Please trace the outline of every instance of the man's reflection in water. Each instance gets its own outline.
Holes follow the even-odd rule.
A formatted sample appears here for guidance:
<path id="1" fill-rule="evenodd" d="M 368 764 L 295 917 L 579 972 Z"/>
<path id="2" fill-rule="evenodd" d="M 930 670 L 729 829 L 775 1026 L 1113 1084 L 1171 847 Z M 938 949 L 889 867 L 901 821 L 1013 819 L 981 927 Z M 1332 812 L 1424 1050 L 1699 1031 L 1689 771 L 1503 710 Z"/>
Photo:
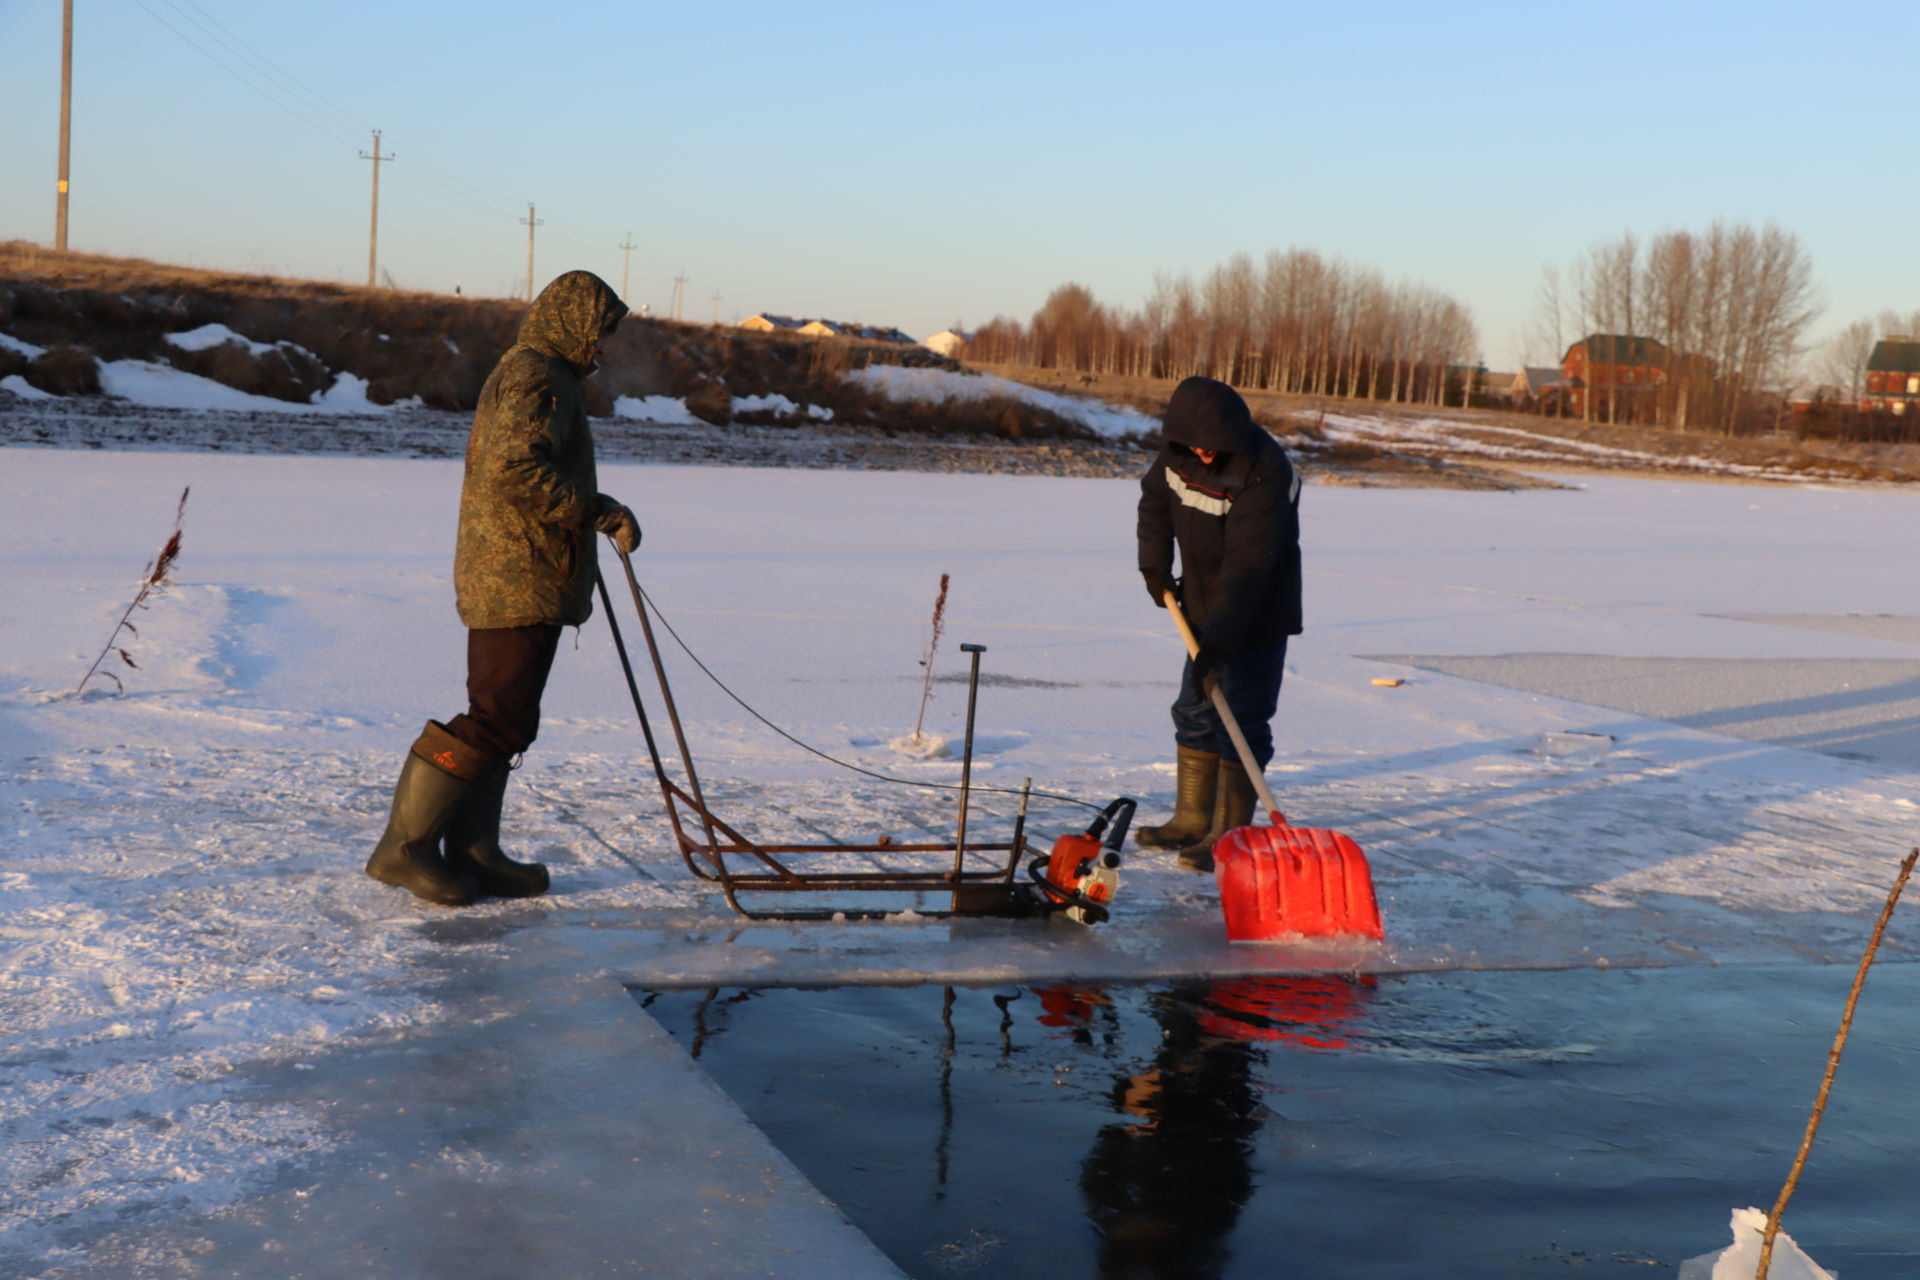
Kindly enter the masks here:
<path id="1" fill-rule="evenodd" d="M 1149 999 L 1163 1036 L 1149 1069 L 1117 1078 L 1110 1097 L 1125 1119 L 1102 1128 L 1082 1166 L 1080 1183 L 1090 1221 L 1100 1237 L 1099 1266 L 1102 1277 L 1217 1277 L 1232 1256 L 1229 1240 L 1242 1207 L 1253 1191 L 1254 1138 L 1267 1114 L 1254 1078 L 1264 1042 L 1290 1042 L 1321 1050 L 1342 1048 L 1341 1025 L 1358 1016 L 1372 979 L 1258 977 L 1183 982 Z"/>

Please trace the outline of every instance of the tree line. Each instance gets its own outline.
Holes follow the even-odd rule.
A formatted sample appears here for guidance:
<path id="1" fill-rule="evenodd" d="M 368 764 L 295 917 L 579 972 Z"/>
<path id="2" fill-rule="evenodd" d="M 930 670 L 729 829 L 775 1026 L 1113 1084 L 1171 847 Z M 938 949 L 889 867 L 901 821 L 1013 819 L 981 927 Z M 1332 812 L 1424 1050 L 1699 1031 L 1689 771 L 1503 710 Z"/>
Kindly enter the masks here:
<path id="1" fill-rule="evenodd" d="M 1584 398 L 1584 417 L 1658 422 L 1684 429 L 1696 426 L 1736 431 L 1757 390 L 1783 387 L 1801 350 L 1805 330 L 1818 313 L 1809 257 L 1795 236 L 1781 229 L 1716 222 L 1704 232 L 1671 231 L 1643 242 L 1631 232 L 1591 248 L 1564 274 L 1550 266 L 1543 273 L 1529 351 L 1549 345 L 1557 365 L 1571 343 L 1593 333 L 1650 337 L 1666 347 L 1664 382 L 1653 392 L 1638 398 L 1596 386 Z"/>
<path id="2" fill-rule="evenodd" d="M 1459 403 L 1468 390 L 1456 368 L 1477 359 L 1478 334 L 1469 309 L 1439 291 L 1410 282 L 1389 283 L 1379 273 L 1299 248 L 1268 253 L 1258 266 L 1248 254 L 1237 254 L 1196 281 L 1190 274 L 1156 274 L 1152 295 L 1135 311 L 1100 304 L 1086 287 L 1069 283 L 1055 289 L 1027 323 L 999 316 L 969 339 L 968 360 L 1168 379 L 1207 375 L 1240 387 L 1430 404 Z"/>

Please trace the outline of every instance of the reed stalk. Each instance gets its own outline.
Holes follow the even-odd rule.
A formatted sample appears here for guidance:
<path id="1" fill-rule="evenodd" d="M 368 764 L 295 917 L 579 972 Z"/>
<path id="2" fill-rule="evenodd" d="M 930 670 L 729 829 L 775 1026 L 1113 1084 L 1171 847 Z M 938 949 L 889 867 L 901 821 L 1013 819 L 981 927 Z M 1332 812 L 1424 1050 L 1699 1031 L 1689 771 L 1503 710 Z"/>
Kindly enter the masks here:
<path id="1" fill-rule="evenodd" d="M 951 575 L 943 573 L 940 579 L 938 592 L 931 619 L 931 635 L 925 658 L 921 664 L 924 670 L 922 691 L 914 735 L 916 741 L 922 737 L 925 709 L 930 698 L 934 658 L 937 652 L 944 625 L 944 612 Z"/>
<path id="2" fill-rule="evenodd" d="M 183 489 L 178 503 L 173 530 L 158 556 L 145 567 L 138 592 L 121 616 L 103 648 L 75 690 L 76 696 L 83 693 L 89 680 L 97 673 L 114 682 L 118 691 L 124 693 L 124 684 L 112 670 L 101 671 L 102 663 L 111 655 L 116 655 L 130 669 L 139 669 L 127 648 L 118 644 L 122 631 L 137 638 L 138 632 L 131 620 L 134 610 L 145 608 L 149 596 L 164 587 L 181 551 L 183 518 L 190 491 L 189 486 Z"/>
<path id="3" fill-rule="evenodd" d="M 1797 1154 L 1786 1180 L 1767 1220 L 1755 1280 L 1768 1280 L 1772 1252 L 1786 1206 L 1797 1186 L 1823 1115 L 1841 1056 L 1848 1038 L 1857 1004 L 1886 927 L 1920 854 L 1920 849 L 1914 849 L 1904 859 L 1860 962 L 1828 1060 L 1823 1078 Z"/>

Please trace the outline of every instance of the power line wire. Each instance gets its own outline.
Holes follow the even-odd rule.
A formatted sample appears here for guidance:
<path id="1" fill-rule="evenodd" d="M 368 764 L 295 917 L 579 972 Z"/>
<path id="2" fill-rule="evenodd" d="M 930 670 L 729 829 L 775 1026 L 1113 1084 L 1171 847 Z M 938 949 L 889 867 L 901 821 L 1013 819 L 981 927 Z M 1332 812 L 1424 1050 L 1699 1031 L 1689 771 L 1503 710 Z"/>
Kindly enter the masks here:
<path id="1" fill-rule="evenodd" d="M 289 89 L 303 95 L 319 108 L 357 132 L 371 132 L 375 127 L 338 106 L 268 59 L 190 0 L 162 0 L 170 7 L 225 46 Z"/>
<path id="2" fill-rule="evenodd" d="M 166 29 L 245 85 L 319 131 L 338 141 L 344 137 L 337 122 L 316 118 L 297 104 L 266 88 L 233 66 L 161 15 L 143 0 L 134 0 L 135 4 Z M 348 136 L 348 145 L 358 146 L 360 141 L 356 136 Z"/>

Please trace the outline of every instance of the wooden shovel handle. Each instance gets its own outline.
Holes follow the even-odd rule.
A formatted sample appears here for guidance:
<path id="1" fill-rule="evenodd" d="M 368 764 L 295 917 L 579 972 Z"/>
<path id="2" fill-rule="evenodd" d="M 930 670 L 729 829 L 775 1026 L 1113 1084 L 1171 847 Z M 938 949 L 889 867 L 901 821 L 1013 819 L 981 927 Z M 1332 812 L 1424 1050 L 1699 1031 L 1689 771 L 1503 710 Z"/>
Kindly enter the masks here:
<path id="1" fill-rule="evenodd" d="M 1247 741 L 1216 680 L 1209 674 L 1203 682 L 1215 708 L 1225 727 L 1245 770 L 1274 825 L 1287 825 Z M 1162 596 L 1192 659 L 1198 657 L 1200 648 L 1197 638 L 1185 616 L 1173 591 L 1169 590 Z"/>

